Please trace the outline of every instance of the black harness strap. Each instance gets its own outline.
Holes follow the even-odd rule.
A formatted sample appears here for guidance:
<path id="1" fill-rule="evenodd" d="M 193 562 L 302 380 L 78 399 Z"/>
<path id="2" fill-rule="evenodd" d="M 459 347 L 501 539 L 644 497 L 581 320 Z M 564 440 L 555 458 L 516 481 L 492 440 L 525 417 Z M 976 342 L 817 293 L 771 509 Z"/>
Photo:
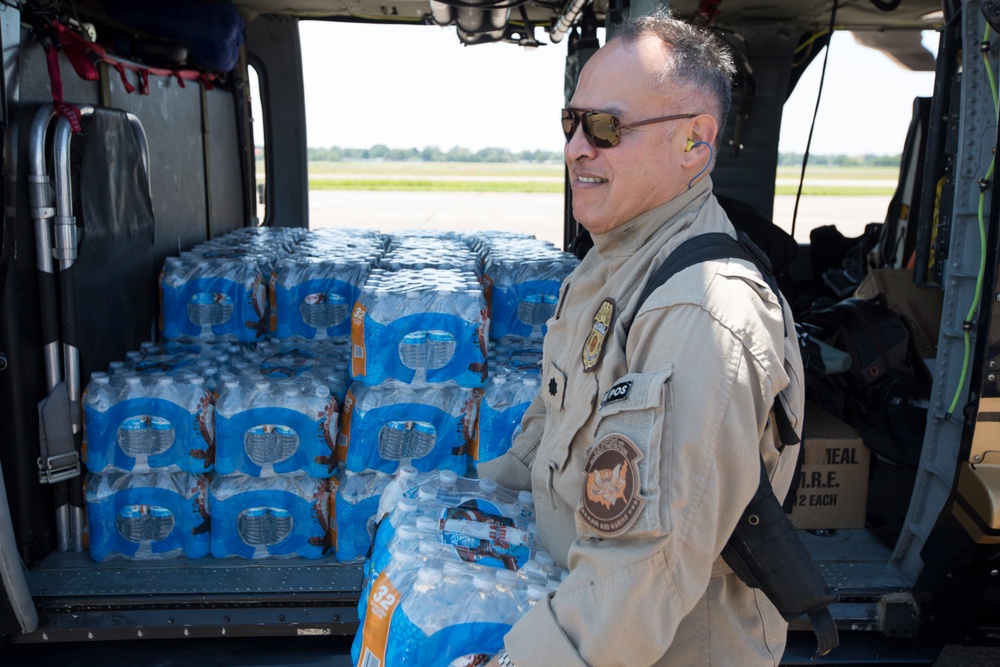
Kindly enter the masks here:
<path id="1" fill-rule="evenodd" d="M 839 643 L 838 631 L 829 606 L 839 598 L 829 587 L 775 496 L 761 457 L 759 486 L 722 552 L 723 559 L 745 584 L 763 591 L 788 622 L 805 614 L 810 619 L 818 642 L 816 656 L 825 655 Z M 782 298 L 768 258 L 744 233 L 739 232 L 737 240 L 725 233 L 710 233 L 697 236 L 684 242 L 674 250 L 654 273 L 641 293 L 634 310 L 633 319 L 648 297 L 674 275 L 683 269 L 705 261 L 732 258 L 747 260 L 757 266 L 765 281 L 782 303 Z M 781 446 L 797 444 L 799 440 L 779 396 L 774 399 L 773 411 Z"/>
<path id="2" fill-rule="evenodd" d="M 674 275 L 686 268 L 707 261 L 731 258 L 741 259 L 753 263 L 761 273 L 764 280 L 782 303 L 782 297 L 772 270 L 770 261 L 764 252 L 757 247 L 745 233 L 738 231 L 738 239 L 733 239 L 728 233 L 719 232 L 698 235 L 680 244 L 654 273 L 640 295 L 634 310 L 633 319 L 647 298 Z M 796 444 L 800 442 L 780 398 L 776 396 L 773 407 L 776 427 L 782 447 Z"/>

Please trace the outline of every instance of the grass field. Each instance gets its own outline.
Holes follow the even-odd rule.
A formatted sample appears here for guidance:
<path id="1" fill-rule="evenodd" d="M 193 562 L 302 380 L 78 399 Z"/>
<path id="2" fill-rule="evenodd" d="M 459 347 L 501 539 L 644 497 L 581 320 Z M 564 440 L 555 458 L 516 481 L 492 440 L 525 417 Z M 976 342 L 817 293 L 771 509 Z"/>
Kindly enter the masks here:
<path id="1" fill-rule="evenodd" d="M 559 193 L 564 189 L 563 164 L 380 162 L 309 162 L 309 189 L 314 190 L 515 192 Z M 840 167 L 810 166 L 807 171 L 802 195 L 862 196 L 867 195 L 892 195 L 899 171 L 893 167 Z M 797 193 L 800 167 L 778 167 L 775 194 L 792 195 Z M 258 162 L 258 182 L 263 182 L 265 176 L 263 162 Z"/>

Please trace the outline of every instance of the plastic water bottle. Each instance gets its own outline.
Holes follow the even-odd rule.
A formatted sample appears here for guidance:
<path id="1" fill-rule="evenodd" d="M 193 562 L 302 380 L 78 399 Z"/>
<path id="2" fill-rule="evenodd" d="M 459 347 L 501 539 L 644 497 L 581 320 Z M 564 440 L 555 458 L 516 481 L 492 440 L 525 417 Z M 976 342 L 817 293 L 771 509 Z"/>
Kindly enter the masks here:
<path id="1" fill-rule="evenodd" d="M 402 465 L 396 474 L 383 490 L 379 503 L 377 518 L 380 520 L 394 510 L 406 492 L 416 487 L 415 481 L 419 472 L 411 465 Z"/>
<path id="2" fill-rule="evenodd" d="M 133 414 L 122 421 L 118 428 L 117 435 L 117 441 L 118 445 L 126 455 L 135 458 L 147 456 L 151 450 L 151 439 L 149 417 L 144 414 Z M 145 398 L 147 393 L 142 384 L 142 380 L 137 375 L 125 379 L 125 387 L 121 396 L 122 402 Z"/>

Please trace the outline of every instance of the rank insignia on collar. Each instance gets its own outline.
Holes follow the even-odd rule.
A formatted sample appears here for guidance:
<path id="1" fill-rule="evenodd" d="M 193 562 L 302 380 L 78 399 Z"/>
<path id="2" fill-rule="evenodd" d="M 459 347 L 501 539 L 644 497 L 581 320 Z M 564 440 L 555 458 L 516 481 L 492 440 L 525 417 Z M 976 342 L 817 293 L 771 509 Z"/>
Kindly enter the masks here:
<path id="1" fill-rule="evenodd" d="M 616 306 L 614 300 L 606 297 L 601 303 L 594 316 L 592 329 L 585 342 L 582 355 L 584 372 L 592 372 L 603 356 L 608 335 L 614 321 L 615 311 Z"/>

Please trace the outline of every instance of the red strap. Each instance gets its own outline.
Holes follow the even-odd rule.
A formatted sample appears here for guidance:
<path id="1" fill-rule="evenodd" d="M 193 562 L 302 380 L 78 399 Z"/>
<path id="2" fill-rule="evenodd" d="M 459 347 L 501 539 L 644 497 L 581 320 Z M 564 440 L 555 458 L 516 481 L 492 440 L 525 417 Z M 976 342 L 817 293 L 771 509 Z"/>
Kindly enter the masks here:
<path id="1" fill-rule="evenodd" d="M 99 76 L 97 64 L 103 60 L 106 55 L 103 48 L 98 45 L 86 41 L 79 35 L 58 22 L 53 21 L 53 26 L 58 35 L 61 47 L 78 75 L 83 79 L 89 81 L 96 81 Z"/>
<path id="2" fill-rule="evenodd" d="M 150 74 L 158 76 L 175 76 L 180 87 L 184 89 L 186 80 L 203 82 L 207 90 L 212 90 L 212 83 L 216 78 L 215 74 L 192 70 L 175 70 L 144 67 L 123 62 L 108 55 L 105 49 L 98 44 L 86 41 L 78 33 L 54 20 L 51 25 L 57 36 L 62 48 L 77 74 L 85 80 L 93 81 L 98 79 L 99 73 L 97 65 L 102 62 L 107 63 L 119 73 L 126 92 L 131 93 L 137 88 L 128 82 L 125 69 L 135 71 L 139 76 L 138 89 L 141 94 L 146 95 L 150 94 L 149 81 Z M 53 88 L 53 99 L 57 102 L 62 102 L 62 86 L 55 47 L 48 45 L 46 51 Z M 67 105 L 70 110 L 75 109 L 72 105 Z M 78 109 L 75 117 L 80 118 Z M 79 131 L 75 124 L 74 131 Z"/>
<path id="3" fill-rule="evenodd" d="M 119 61 L 113 61 L 112 67 L 119 73 L 123 86 L 127 93 L 132 93 L 136 88 L 128 80 L 126 74 L 124 65 Z"/>
<path id="4" fill-rule="evenodd" d="M 68 121 L 74 133 L 82 133 L 81 112 L 77 107 L 63 100 L 63 88 L 57 50 L 51 43 L 45 43 L 46 58 L 50 80 L 50 87 L 54 108 L 58 114 Z"/>

